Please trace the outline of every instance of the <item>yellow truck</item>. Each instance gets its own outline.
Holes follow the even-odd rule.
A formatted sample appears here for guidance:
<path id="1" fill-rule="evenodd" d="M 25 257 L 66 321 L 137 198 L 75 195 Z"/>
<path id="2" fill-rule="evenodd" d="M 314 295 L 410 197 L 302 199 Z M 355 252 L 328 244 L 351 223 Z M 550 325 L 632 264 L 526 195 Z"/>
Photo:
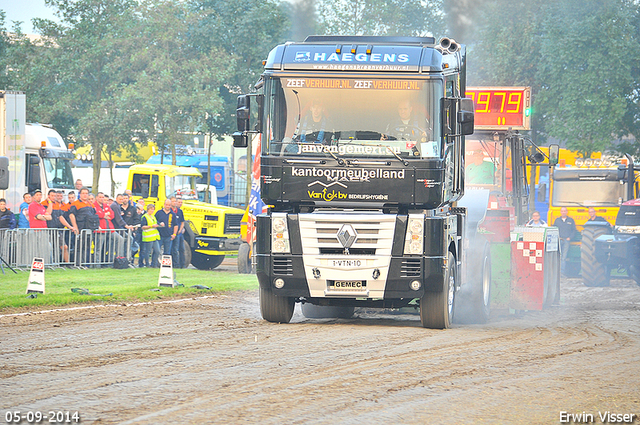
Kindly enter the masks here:
<path id="1" fill-rule="evenodd" d="M 196 186 L 196 179 L 202 176 L 196 168 L 157 164 L 142 164 L 132 166 L 129 171 L 127 187 L 132 193 L 132 200 L 137 201 L 143 197 L 146 204 L 154 203 L 157 209 L 162 208 L 165 200 L 173 196 L 180 196 L 183 200 L 182 208 L 185 219 L 185 265 L 191 263 L 197 268 L 203 270 L 211 270 L 220 265 L 226 255 L 236 255 L 241 242 L 240 228 L 244 211 L 240 209 L 206 203 L 199 201 Z"/>

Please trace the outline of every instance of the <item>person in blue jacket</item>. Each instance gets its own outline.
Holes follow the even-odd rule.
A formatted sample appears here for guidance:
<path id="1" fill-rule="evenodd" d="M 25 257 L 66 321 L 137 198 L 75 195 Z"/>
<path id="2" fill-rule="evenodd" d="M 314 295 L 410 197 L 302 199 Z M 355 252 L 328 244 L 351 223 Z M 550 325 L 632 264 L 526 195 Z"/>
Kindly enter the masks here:
<path id="1" fill-rule="evenodd" d="M 0 229 L 12 229 L 16 228 L 16 221 L 15 216 L 6 206 L 6 201 L 4 198 L 0 198 Z"/>

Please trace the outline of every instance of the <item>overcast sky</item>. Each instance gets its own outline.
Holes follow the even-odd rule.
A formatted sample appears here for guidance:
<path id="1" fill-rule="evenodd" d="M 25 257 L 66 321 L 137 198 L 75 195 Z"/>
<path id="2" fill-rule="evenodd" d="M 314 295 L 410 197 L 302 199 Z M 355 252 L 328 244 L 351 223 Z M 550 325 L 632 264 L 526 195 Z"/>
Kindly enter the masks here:
<path id="1" fill-rule="evenodd" d="M 21 26 L 23 32 L 29 34 L 35 33 L 34 32 L 31 22 L 32 18 L 43 18 L 57 20 L 53 12 L 53 7 L 45 7 L 45 0 L 0 0 L 0 9 L 6 12 L 5 27 L 10 31 L 13 27 L 12 21 L 21 21 L 23 22 Z"/>

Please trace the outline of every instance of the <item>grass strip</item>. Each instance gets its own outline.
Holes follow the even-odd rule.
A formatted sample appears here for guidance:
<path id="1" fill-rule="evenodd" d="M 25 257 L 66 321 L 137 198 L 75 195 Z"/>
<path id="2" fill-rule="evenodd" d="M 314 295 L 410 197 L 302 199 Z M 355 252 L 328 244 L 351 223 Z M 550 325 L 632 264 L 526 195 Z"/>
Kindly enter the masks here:
<path id="1" fill-rule="evenodd" d="M 195 269 L 175 269 L 175 280 L 184 286 L 172 288 L 166 287 L 158 287 L 159 269 L 113 269 L 109 268 L 80 270 L 74 269 L 45 270 L 45 294 L 37 294 L 37 298 L 28 298 L 26 292 L 29 275 L 28 271 L 16 274 L 5 268 L 6 275 L 0 274 L 0 311 L 6 314 L 9 310 L 27 307 L 43 307 L 62 306 L 74 304 L 109 304 L 121 302 L 139 302 L 209 294 L 229 291 L 258 289 L 257 276 L 224 271 L 203 271 Z M 190 288 L 196 285 L 204 285 L 212 289 L 204 289 Z M 80 288 L 88 290 L 72 292 L 71 288 Z M 85 295 L 88 292 L 95 295 Z M 112 293 L 112 296 L 103 296 Z"/>

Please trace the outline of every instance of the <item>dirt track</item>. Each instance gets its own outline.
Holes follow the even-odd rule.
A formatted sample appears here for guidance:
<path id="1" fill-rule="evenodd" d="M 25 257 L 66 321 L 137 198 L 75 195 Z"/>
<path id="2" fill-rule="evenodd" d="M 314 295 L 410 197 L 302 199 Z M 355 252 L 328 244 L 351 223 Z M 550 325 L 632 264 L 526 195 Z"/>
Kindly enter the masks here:
<path id="1" fill-rule="evenodd" d="M 445 331 L 422 329 L 417 315 L 384 315 L 359 312 L 353 320 L 307 320 L 297 311 L 292 324 L 280 325 L 261 321 L 256 292 L 229 294 L 170 303 L 112 307 L 0 317 L 0 396 L 3 421 L 7 409 L 23 411 L 79 411 L 83 424 L 234 423 L 284 424 L 289 423 L 334 424 L 400 423 L 439 424 L 505 424 L 560 423 L 560 412 L 592 414 L 599 424 L 598 411 L 640 415 L 640 287 L 628 280 L 613 280 L 610 288 L 585 288 L 578 279 L 563 280 L 561 305 L 542 312 L 495 315 L 488 325 L 458 326 Z"/>

